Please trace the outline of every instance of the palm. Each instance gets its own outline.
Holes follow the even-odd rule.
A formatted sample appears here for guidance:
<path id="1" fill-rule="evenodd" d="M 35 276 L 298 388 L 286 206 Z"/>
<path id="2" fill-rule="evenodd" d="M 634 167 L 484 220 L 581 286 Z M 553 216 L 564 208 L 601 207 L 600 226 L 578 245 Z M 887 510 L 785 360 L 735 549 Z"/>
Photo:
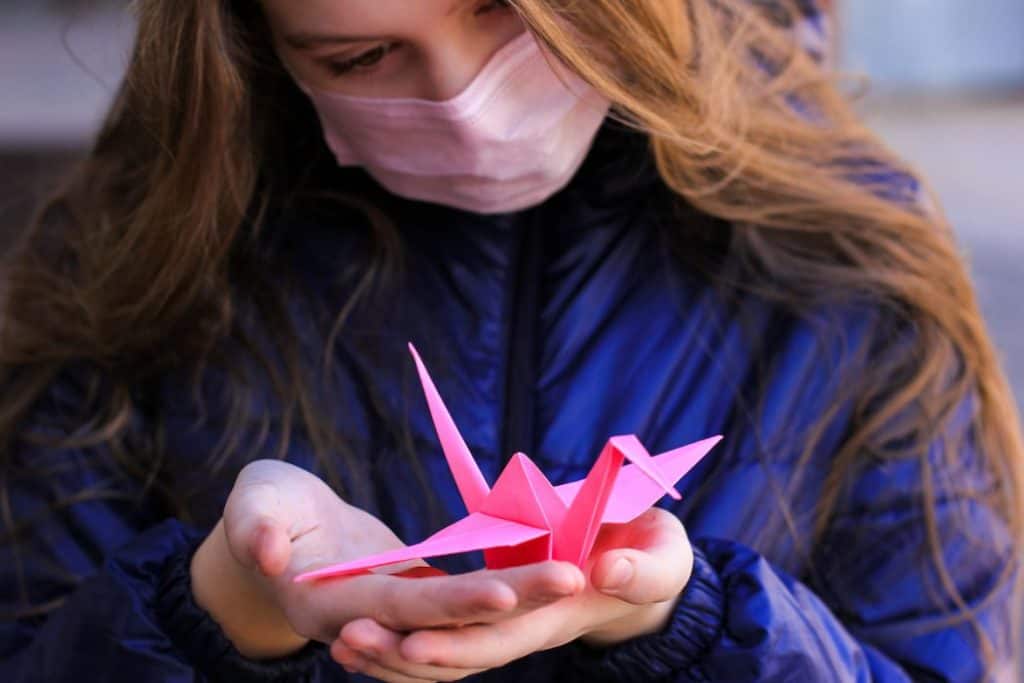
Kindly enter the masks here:
<path id="1" fill-rule="evenodd" d="M 382 521 L 342 500 L 323 481 L 301 468 L 279 461 L 255 461 L 242 470 L 225 508 L 223 522 L 231 554 L 240 564 L 257 570 L 262 593 L 281 609 L 296 634 L 330 643 L 343 625 L 355 619 L 373 615 L 392 627 L 403 629 L 447 625 L 473 620 L 491 620 L 514 611 L 528 610 L 576 590 L 582 578 L 574 567 L 557 563 L 492 572 L 479 572 L 459 577 L 439 577 L 408 581 L 388 575 L 412 565 L 426 565 L 421 559 L 399 566 L 390 566 L 382 573 L 353 576 L 344 579 L 297 583 L 292 580 L 297 574 L 323 566 L 404 546 L 402 542 Z"/>

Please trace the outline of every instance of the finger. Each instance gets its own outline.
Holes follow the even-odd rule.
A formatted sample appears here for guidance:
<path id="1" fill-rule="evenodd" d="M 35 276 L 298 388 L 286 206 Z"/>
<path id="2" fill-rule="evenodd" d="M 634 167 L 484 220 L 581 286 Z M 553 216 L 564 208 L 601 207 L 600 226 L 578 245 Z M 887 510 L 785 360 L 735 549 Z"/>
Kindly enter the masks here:
<path id="1" fill-rule="evenodd" d="M 458 679 L 423 678 L 406 674 L 388 667 L 373 658 L 365 656 L 347 646 L 339 639 L 332 643 L 329 650 L 331 657 L 350 673 L 357 673 L 366 675 L 382 681 L 393 681 L 397 683 L 419 683 L 427 681 L 452 680 Z"/>
<path id="2" fill-rule="evenodd" d="M 229 546 L 236 557 L 242 564 L 256 569 L 266 576 L 271 577 L 278 576 L 284 572 L 290 560 L 292 550 L 287 523 L 281 519 L 257 510 L 258 502 L 250 499 L 247 514 L 241 515 L 233 530 L 228 527 Z"/>
<path id="3" fill-rule="evenodd" d="M 512 618 L 550 604 L 560 599 L 577 595 L 586 588 L 586 578 L 582 571 L 572 563 L 550 561 L 499 570 L 484 570 L 479 574 L 498 579 L 505 583 L 515 592 L 517 600 L 516 607 L 498 616 L 503 619 Z"/>
<path id="4" fill-rule="evenodd" d="M 389 670 L 372 661 L 367 663 L 360 673 L 386 683 L 436 683 L 429 679 L 423 679 L 406 676 Z"/>
<path id="5" fill-rule="evenodd" d="M 242 469 L 225 505 L 224 516 L 225 529 L 232 554 L 244 565 L 256 568 L 268 576 L 277 576 L 283 572 L 290 558 L 292 534 L 303 531 L 294 529 L 303 511 L 296 509 L 296 503 L 280 485 L 281 481 L 293 481 L 296 475 L 293 466 L 277 461 L 260 460 L 248 464 Z M 305 500 L 299 500 L 299 508 L 309 503 Z"/>
<path id="6" fill-rule="evenodd" d="M 349 673 L 357 673 L 362 671 L 368 664 L 367 659 L 358 652 L 353 649 L 348 647 L 338 639 L 331 644 L 329 651 L 332 659 L 342 666 Z"/>
<path id="7" fill-rule="evenodd" d="M 344 626 L 339 635 L 339 641 L 347 648 L 354 651 L 370 662 L 397 674 L 425 680 L 444 681 L 459 680 L 473 674 L 479 673 L 482 669 L 474 669 L 439 667 L 411 662 L 403 658 L 399 650 L 403 636 L 398 633 L 385 628 L 370 619 L 359 619 Z"/>
<path id="8" fill-rule="evenodd" d="M 256 568 L 269 578 L 282 574 L 287 567 L 291 554 L 291 541 L 286 530 L 278 524 L 258 527 L 253 549 L 253 556 L 256 560 Z"/>
<path id="9" fill-rule="evenodd" d="M 412 580 L 379 575 L 360 577 L 349 580 L 364 582 L 359 590 L 346 591 L 350 601 L 345 606 L 347 613 L 358 613 L 372 618 L 383 626 L 401 631 L 495 620 L 511 616 L 577 593 L 584 588 L 583 574 L 575 565 L 559 562 L 546 562 L 501 570 L 484 570 L 463 575 L 435 577 Z"/>
<path id="10" fill-rule="evenodd" d="M 367 658 L 343 644 L 340 640 L 336 640 L 331 645 L 329 650 L 331 657 L 343 667 L 349 674 L 362 674 L 378 680 L 393 683 L 423 683 L 431 680 L 407 676 L 399 672 L 390 670 L 376 662 Z"/>
<path id="11" fill-rule="evenodd" d="M 640 535 L 644 538 L 643 548 L 623 548 L 607 551 L 597 558 L 591 569 L 591 583 L 597 590 L 632 604 L 643 605 L 670 600 L 679 594 L 689 579 L 693 564 L 693 553 L 683 526 L 676 516 L 659 509 L 655 509 L 648 512 L 640 523 L 648 525 Z"/>
<path id="12" fill-rule="evenodd" d="M 432 679 L 418 678 L 387 669 L 371 658 L 363 655 L 344 644 L 339 639 L 331 643 L 331 657 L 350 674 L 360 674 L 372 677 L 381 681 L 392 681 L 396 683 L 421 683 Z"/>
<path id="13" fill-rule="evenodd" d="M 499 667 L 534 652 L 568 642 L 577 634 L 572 634 L 560 639 L 556 636 L 564 630 L 562 620 L 557 613 L 558 608 L 554 607 L 514 619 L 488 624 L 478 624 L 452 629 L 437 629 L 416 631 L 403 639 L 399 647 L 401 657 L 410 662 L 446 668 L 467 669 L 489 669 Z"/>
<path id="14" fill-rule="evenodd" d="M 232 492 L 225 508 L 224 519 L 230 550 L 237 560 L 245 566 L 257 568 L 266 575 L 275 576 L 281 573 L 287 565 L 291 549 L 287 530 L 291 522 L 274 484 L 265 482 L 254 482 L 237 486 Z"/>
<path id="15" fill-rule="evenodd" d="M 455 625 L 482 615 L 495 615 L 514 609 L 517 603 L 515 592 L 507 585 L 498 580 L 479 577 L 434 577 L 413 580 L 380 576 L 367 577 L 368 582 L 373 581 L 375 586 L 361 595 L 362 604 L 353 611 L 350 604 L 347 611 L 374 619 L 386 627 L 401 630 Z"/>

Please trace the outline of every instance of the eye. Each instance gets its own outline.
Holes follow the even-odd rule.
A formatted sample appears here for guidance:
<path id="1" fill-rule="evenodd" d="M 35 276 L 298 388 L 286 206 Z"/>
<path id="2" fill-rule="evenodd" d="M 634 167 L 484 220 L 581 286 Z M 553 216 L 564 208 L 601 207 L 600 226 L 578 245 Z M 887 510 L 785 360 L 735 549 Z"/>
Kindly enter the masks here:
<path id="1" fill-rule="evenodd" d="M 477 10 L 477 14 L 484 14 L 492 11 L 506 9 L 511 9 L 512 7 L 509 0 L 492 0 L 487 3 L 481 8 Z"/>
<path id="2" fill-rule="evenodd" d="M 341 76 L 357 70 L 362 71 L 367 71 L 377 64 L 389 53 L 398 47 L 398 43 L 390 43 L 375 47 L 352 58 L 341 61 L 331 61 L 327 62 L 326 66 L 334 76 Z"/>

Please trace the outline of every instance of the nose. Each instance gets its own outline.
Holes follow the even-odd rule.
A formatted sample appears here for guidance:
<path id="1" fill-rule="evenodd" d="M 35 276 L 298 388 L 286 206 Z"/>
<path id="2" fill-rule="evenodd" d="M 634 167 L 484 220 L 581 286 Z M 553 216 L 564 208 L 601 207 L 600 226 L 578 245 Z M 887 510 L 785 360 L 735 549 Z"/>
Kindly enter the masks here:
<path id="1" fill-rule="evenodd" d="M 438 38 L 430 48 L 430 53 L 426 55 L 427 71 L 424 92 L 419 96 L 434 101 L 442 101 L 450 99 L 464 91 L 496 53 L 509 42 L 523 33 L 526 29 L 520 24 L 517 30 L 485 34 L 459 38 L 455 36 Z"/>

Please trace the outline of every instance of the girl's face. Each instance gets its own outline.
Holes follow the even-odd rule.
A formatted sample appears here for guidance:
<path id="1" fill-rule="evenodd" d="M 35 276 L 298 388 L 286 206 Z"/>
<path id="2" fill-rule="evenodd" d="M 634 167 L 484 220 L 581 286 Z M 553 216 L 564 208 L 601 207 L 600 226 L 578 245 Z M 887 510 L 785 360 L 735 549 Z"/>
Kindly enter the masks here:
<path id="1" fill-rule="evenodd" d="M 367 97 L 396 97 L 447 100 L 463 90 L 498 49 L 525 30 L 524 24 L 506 0 L 303 0 L 262 0 L 276 50 L 294 76 L 314 89 Z"/>

